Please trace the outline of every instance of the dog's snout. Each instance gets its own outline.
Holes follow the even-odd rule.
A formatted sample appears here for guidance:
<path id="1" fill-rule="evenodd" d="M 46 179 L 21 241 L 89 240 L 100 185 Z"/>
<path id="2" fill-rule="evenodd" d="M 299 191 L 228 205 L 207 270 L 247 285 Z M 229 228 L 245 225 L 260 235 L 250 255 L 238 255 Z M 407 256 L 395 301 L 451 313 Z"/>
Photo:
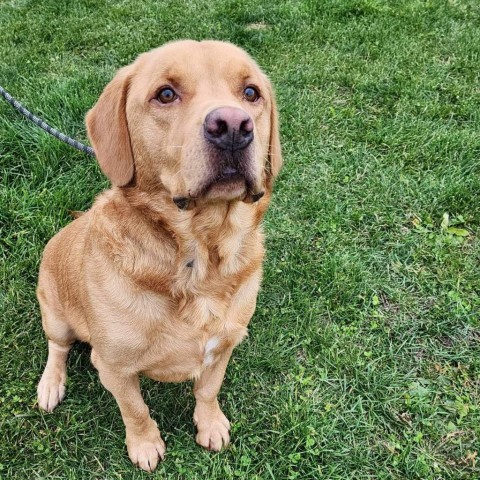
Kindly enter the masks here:
<path id="1" fill-rule="evenodd" d="M 253 122 L 249 114 L 240 108 L 232 107 L 221 107 L 210 112 L 206 117 L 204 123 L 204 132 L 205 138 L 219 149 L 232 151 L 246 148 L 253 141 Z"/>

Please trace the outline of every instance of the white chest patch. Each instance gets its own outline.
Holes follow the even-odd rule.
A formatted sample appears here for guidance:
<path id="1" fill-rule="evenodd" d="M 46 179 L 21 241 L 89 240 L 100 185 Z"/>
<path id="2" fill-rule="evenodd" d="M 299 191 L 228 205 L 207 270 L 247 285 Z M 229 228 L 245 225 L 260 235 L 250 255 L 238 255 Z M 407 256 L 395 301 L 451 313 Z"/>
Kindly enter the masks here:
<path id="1" fill-rule="evenodd" d="M 219 343 L 219 339 L 217 337 L 213 337 L 209 339 L 205 345 L 204 360 L 203 362 L 204 366 L 208 366 L 212 364 L 214 360 L 214 357 L 213 350 L 217 347 Z"/>

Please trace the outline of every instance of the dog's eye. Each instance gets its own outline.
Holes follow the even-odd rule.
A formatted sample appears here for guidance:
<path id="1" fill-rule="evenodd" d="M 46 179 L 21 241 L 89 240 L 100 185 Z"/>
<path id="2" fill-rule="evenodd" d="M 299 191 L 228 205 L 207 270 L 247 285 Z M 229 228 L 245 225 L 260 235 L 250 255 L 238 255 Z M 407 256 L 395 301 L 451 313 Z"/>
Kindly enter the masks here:
<path id="1" fill-rule="evenodd" d="M 178 97 L 174 90 L 173 89 L 169 87 L 165 87 L 160 90 L 157 95 L 157 100 L 165 104 L 171 103 Z"/>
<path id="2" fill-rule="evenodd" d="M 257 89 L 251 86 L 249 86 L 245 88 L 243 92 L 244 96 L 245 99 L 250 102 L 256 102 L 260 97 L 260 95 Z"/>

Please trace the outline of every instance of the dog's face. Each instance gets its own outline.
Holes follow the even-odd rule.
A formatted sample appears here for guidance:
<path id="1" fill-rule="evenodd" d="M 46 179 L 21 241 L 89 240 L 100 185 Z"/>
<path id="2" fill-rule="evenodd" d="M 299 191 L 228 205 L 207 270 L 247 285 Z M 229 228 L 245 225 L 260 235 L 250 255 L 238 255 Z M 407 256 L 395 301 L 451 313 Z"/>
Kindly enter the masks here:
<path id="1" fill-rule="evenodd" d="M 182 41 L 169 44 L 140 56 L 133 64 L 120 70 L 87 116 L 87 128 L 101 168 L 115 186 L 123 186 L 133 182 L 144 190 L 164 189 L 180 208 L 186 208 L 192 199 L 201 202 L 239 200 L 256 201 L 271 184 L 281 167 L 281 157 L 276 108 L 271 86 L 267 78 L 244 51 L 230 44 L 213 41 Z"/>

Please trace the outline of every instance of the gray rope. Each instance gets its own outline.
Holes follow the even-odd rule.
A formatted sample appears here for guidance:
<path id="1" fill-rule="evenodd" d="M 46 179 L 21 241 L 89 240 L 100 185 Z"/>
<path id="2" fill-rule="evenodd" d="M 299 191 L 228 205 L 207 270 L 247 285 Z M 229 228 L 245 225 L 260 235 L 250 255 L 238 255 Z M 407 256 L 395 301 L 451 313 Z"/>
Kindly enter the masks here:
<path id="1" fill-rule="evenodd" d="M 96 157 L 93 148 L 67 136 L 50 126 L 42 120 L 34 115 L 29 111 L 19 102 L 10 95 L 4 88 L 0 86 L 0 95 L 18 111 L 49 134 L 75 148 L 90 155 Z"/>

